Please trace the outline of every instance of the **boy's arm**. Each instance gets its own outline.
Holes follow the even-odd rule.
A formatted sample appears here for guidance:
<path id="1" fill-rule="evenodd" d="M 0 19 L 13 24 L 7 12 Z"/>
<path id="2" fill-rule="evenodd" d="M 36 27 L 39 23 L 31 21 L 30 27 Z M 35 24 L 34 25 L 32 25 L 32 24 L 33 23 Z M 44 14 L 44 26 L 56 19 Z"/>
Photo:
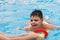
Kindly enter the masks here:
<path id="1" fill-rule="evenodd" d="M 35 39 L 40 40 L 41 40 L 41 37 L 40 37 L 35 33 L 32 32 L 24 36 L 20 36 L 20 35 L 16 37 L 12 37 L 11 40 L 37 40 Z"/>
<path id="2" fill-rule="evenodd" d="M 60 27 L 58 26 L 56 26 L 52 24 L 47 23 L 43 23 L 43 26 L 47 29 L 60 29 Z"/>
<path id="3" fill-rule="evenodd" d="M 0 31 L 0 40 L 9 40 L 9 39 L 4 33 Z"/>

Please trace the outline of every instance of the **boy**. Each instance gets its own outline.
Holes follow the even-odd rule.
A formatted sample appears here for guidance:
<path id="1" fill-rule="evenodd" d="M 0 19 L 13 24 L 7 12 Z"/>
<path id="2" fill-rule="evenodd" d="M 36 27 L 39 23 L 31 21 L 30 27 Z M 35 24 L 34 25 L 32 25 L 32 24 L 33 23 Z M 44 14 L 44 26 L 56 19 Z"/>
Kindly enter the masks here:
<path id="1" fill-rule="evenodd" d="M 31 20 L 30 18 L 30 23 L 29 27 L 23 28 L 25 30 L 33 31 L 39 28 L 43 28 L 45 30 L 57 29 L 60 28 L 60 27 L 57 27 L 51 24 L 50 24 L 43 22 L 43 15 L 41 11 L 39 10 L 34 10 L 31 14 L 30 16 Z"/>
<path id="2" fill-rule="evenodd" d="M 43 22 L 43 15 L 42 12 L 40 10 L 35 10 L 31 13 L 30 18 L 32 19 L 30 21 L 31 22 L 31 25 L 29 27 L 23 28 L 25 30 L 33 31 L 31 33 L 24 36 L 21 36 L 21 35 L 17 37 L 12 38 L 10 40 L 29 40 L 30 39 L 30 40 L 33 40 L 32 38 L 35 38 L 34 40 L 42 40 L 42 37 L 38 36 L 37 33 L 35 33 L 33 32 L 35 30 L 39 28 L 42 28 L 46 30 L 50 30 L 50 29 L 57 29 L 57 28 L 60 28 L 60 27 L 57 27 L 51 24 L 45 23 Z M 37 38 L 37 39 L 36 39 Z"/>

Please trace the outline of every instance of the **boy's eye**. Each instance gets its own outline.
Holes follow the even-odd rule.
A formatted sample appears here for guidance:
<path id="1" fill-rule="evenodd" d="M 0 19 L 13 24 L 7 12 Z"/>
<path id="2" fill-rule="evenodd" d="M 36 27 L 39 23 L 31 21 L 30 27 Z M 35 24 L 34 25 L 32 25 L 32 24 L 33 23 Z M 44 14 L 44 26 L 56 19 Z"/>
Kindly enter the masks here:
<path id="1" fill-rule="evenodd" d="M 34 21 L 38 21 L 39 20 L 34 20 Z M 32 22 L 33 20 L 29 20 Z"/>
<path id="2" fill-rule="evenodd" d="M 29 20 L 32 22 L 34 20 Z"/>
<path id="3" fill-rule="evenodd" d="M 34 20 L 37 21 L 39 20 Z"/>

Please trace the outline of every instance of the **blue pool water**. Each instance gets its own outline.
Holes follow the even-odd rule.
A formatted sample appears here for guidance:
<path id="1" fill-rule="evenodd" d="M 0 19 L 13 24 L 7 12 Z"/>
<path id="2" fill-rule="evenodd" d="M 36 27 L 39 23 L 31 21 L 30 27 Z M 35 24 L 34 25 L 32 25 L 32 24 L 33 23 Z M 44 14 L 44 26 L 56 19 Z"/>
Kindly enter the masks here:
<path id="1" fill-rule="evenodd" d="M 21 0 L 0 0 L 0 31 L 1 31 L 8 34 L 20 34 L 27 33 L 27 31 L 21 30 L 20 31 L 16 29 L 21 28 L 23 28 L 28 25 L 26 23 L 30 18 L 30 14 L 33 10 L 37 9 L 42 11 L 43 13 L 44 21 L 45 21 L 54 25 L 59 26 L 60 26 L 60 0 L 23 0 L 25 1 Z M 60 38 L 60 29 L 54 29 L 50 31 L 48 37 L 45 39 L 43 40 L 59 40 Z M 46 19 L 45 16 L 48 16 L 49 18 L 50 19 Z"/>
<path id="2" fill-rule="evenodd" d="M 60 40 L 60 29 L 53 29 L 55 30 L 51 30 L 49 33 L 48 37 L 45 39 L 43 40 Z"/>

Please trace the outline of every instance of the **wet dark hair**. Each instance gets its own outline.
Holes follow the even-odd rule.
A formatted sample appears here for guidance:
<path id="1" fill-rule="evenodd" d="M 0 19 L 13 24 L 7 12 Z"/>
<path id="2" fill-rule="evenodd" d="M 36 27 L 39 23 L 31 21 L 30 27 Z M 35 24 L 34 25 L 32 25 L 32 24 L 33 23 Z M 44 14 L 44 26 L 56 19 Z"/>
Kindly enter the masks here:
<path id="1" fill-rule="evenodd" d="M 43 19 L 43 15 L 41 10 L 35 10 L 30 14 L 30 18 L 32 16 L 36 16 L 40 18 L 41 19 Z"/>

